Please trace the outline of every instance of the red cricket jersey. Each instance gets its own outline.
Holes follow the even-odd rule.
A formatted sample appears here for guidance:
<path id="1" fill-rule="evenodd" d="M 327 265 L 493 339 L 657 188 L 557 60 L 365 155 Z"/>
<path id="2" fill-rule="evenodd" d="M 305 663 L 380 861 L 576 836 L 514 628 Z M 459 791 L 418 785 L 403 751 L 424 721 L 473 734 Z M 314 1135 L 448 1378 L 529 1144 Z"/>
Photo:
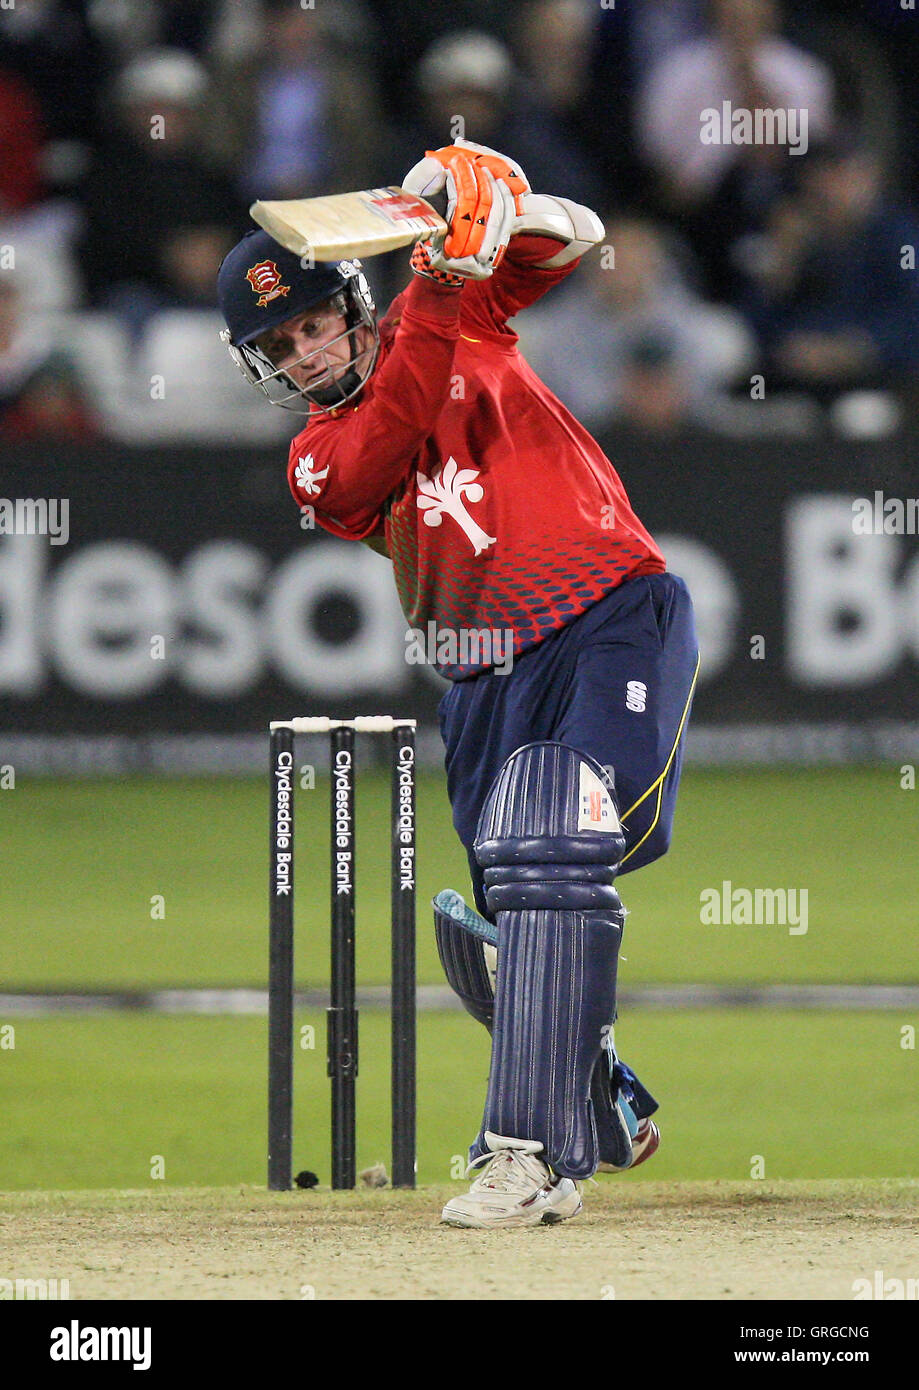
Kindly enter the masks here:
<path id="1" fill-rule="evenodd" d="M 506 321 L 571 272 L 576 262 L 558 270 L 539 267 L 560 249 L 557 240 L 522 233 L 512 239 L 503 263 L 491 278 L 452 289 L 416 275 L 381 322 L 381 359 L 357 401 L 329 414 L 316 411 L 291 445 L 288 478 L 298 505 L 313 505 L 318 523 L 337 537 L 356 539 L 385 535 L 403 610 L 411 628 L 427 633 L 513 630 L 514 656 L 543 640 L 629 577 L 665 570 L 663 556 L 632 510 L 620 478 L 596 442 L 528 366 Z M 446 677 L 459 680 L 491 665 L 486 646 L 448 644 L 434 665 Z"/>

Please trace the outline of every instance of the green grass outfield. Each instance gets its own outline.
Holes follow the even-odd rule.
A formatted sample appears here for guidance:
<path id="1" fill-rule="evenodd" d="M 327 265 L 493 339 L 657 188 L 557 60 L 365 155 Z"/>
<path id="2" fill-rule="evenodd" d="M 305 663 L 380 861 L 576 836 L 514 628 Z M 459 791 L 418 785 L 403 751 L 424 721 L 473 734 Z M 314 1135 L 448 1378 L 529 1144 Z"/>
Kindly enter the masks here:
<path id="1" fill-rule="evenodd" d="M 177 1016 L 115 1012 L 101 1016 L 68 1015 L 18 1020 L 13 1050 L 0 1051 L 0 1190 L 163 1187 L 265 1182 L 266 1025 L 264 1018 Z M 663 1141 L 657 1156 L 627 1180 L 750 1179 L 757 1154 L 766 1180 L 915 1176 L 919 1170 L 919 1128 L 916 1124 L 917 1053 L 900 1048 L 900 1019 L 891 1013 L 695 1011 L 637 1011 L 616 1029 L 621 1049 L 660 1098 Z M 427 1013 L 419 1018 L 419 1181 L 441 1184 L 461 1175 L 463 1151 L 478 1129 L 489 1058 L 485 1031 L 462 1013 Z M 316 1048 L 296 1053 L 294 1162 L 329 1183 L 329 1085 L 325 1072 L 323 1020 L 319 1014 L 300 1015 L 297 1026 L 314 1025 Z M 364 1010 L 361 1020 L 358 1132 L 359 1167 L 389 1161 L 389 1073 L 387 1014 Z M 163 1180 L 150 1177 L 157 1155 L 164 1161 Z"/>
<path id="2" fill-rule="evenodd" d="M 620 978 L 622 986 L 652 982 L 894 982 L 919 980 L 916 950 L 919 793 L 900 790 L 898 768 L 893 767 L 788 771 L 689 771 L 684 778 L 673 845 L 665 859 L 619 881 L 629 911 Z M 58 782 L 20 780 L 15 789 L 0 792 L 0 896 L 1 988 L 125 987 L 266 984 L 268 793 L 267 778 Z M 389 981 L 388 779 L 384 771 L 361 774 L 358 785 L 358 975 L 364 984 Z M 314 789 L 297 794 L 297 980 L 302 985 L 322 985 L 328 972 L 328 786 L 321 778 Z M 450 821 L 443 777 L 430 772 L 419 777 L 419 980 L 442 983 L 430 922 L 429 898 L 442 887 L 468 888 L 468 866 Z M 792 936 L 784 926 L 702 925 L 699 893 L 726 880 L 736 887 L 808 890 L 808 932 Z M 150 917 L 155 894 L 165 899 L 163 920 Z"/>
<path id="3" fill-rule="evenodd" d="M 897 767 L 818 771 L 689 771 L 684 780 L 673 848 L 662 862 L 620 881 L 630 910 L 620 983 L 916 982 L 916 852 L 919 794 L 901 790 Z M 268 777 L 224 780 L 36 781 L 0 793 L 0 989 L 266 985 Z M 917 1173 L 919 1051 L 901 1047 L 903 1029 L 919 1020 L 896 1012 L 635 1011 L 616 1029 L 620 1049 L 662 1101 L 664 1144 L 646 1173 L 655 1180 L 749 1179 L 754 1154 L 763 1156 L 766 1179 L 904 1177 Z M 0 1019 L 16 1036 L 0 1032 L 0 1190 L 160 1186 L 150 1175 L 154 1155 L 164 1158 L 166 1185 L 264 1183 L 266 1019 L 117 1013 Z M 462 1013 L 419 1015 L 419 1178 L 444 1183 L 478 1125 L 487 1071 L 487 1035 Z M 388 779 L 375 771 L 358 784 L 358 975 L 363 985 L 389 979 Z M 297 810 L 297 976 L 300 986 L 325 984 L 328 967 L 327 783 L 299 794 Z M 427 899 L 442 887 L 467 888 L 467 863 L 451 826 L 442 777 L 426 773 L 419 780 L 419 979 L 442 984 Z M 806 935 L 790 935 L 784 926 L 702 925 L 699 894 L 725 879 L 737 886 L 808 889 L 810 923 Z M 365 1010 L 361 1024 L 359 1162 L 389 1161 L 388 1018 Z M 328 1179 L 328 1099 L 322 1019 L 313 1016 L 316 1047 L 298 1052 L 295 1164 Z M 165 918 L 150 917 L 154 894 L 165 899 Z"/>

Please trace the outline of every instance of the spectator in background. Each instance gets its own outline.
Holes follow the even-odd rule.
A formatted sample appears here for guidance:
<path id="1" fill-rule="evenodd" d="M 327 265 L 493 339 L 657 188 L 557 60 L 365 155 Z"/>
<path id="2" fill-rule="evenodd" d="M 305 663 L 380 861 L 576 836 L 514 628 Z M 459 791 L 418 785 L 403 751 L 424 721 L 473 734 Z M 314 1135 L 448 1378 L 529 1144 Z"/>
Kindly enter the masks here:
<path id="1" fill-rule="evenodd" d="M 919 127 L 919 25 L 914 0 L 833 0 L 817 8 L 812 0 L 784 0 L 790 21 L 797 19 L 810 30 L 818 23 L 823 29 L 821 51 L 832 55 L 834 72 L 840 69 L 840 85 L 850 89 L 849 101 L 844 91 L 837 117 L 841 115 L 847 125 L 857 125 L 875 149 L 886 156 L 885 165 L 897 170 L 902 188 L 919 187 L 919 145 L 914 134 Z"/>
<path id="2" fill-rule="evenodd" d="M 0 70 L 0 217 L 20 212 L 35 204 L 40 199 L 42 188 L 41 167 L 42 129 L 37 105 L 28 86 L 15 74 Z"/>
<path id="3" fill-rule="evenodd" d="M 639 411 L 636 401 L 646 401 L 649 427 L 670 425 L 699 412 L 747 365 L 753 344 L 738 314 L 703 303 L 691 289 L 657 226 L 636 217 L 614 217 L 607 219 L 605 240 L 598 253 L 588 258 L 567 293 L 554 303 L 534 306 L 520 324 L 521 348 L 536 370 L 589 429 L 603 429 L 625 413 L 631 420 Z"/>
<path id="4" fill-rule="evenodd" d="M 370 0 L 379 29 L 377 64 L 378 79 L 390 118 L 403 124 L 414 118 L 417 97 L 413 78 L 422 57 L 435 41 L 450 33 L 474 30 L 487 32 L 502 41 L 507 40 L 518 4 L 503 4 L 490 0 Z"/>
<path id="5" fill-rule="evenodd" d="M 919 223 L 912 213 L 886 199 L 879 159 L 853 136 L 844 133 L 809 153 L 804 163 L 801 195 L 774 208 L 763 236 L 751 240 L 745 249 L 750 278 L 747 309 L 767 351 L 769 367 L 777 384 L 802 386 L 825 395 L 847 388 L 897 384 L 914 376 L 919 368 L 919 270 L 903 265 L 904 252 L 919 255 Z"/>
<path id="6" fill-rule="evenodd" d="M 679 345 L 674 335 L 654 332 L 631 339 L 625 346 L 622 363 L 620 396 L 614 422 L 617 426 L 654 436 L 671 435 L 690 426 L 694 421 L 693 383 L 687 362 L 681 359 Z"/>
<path id="7" fill-rule="evenodd" d="M 99 431 L 86 400 L 74 362 L 49 331 L 23 310 L 20 294 L 14 281 L 7 275 L 0 277 L 0 437 L 7 441 L 43 438 L 65 438 L 69 441 L 95 439 Z"/>
<path id="8" fill-rule="evenodd" d="M 221 0 L 195 0 L 195 4 L 189 4 L 187 0 L 156 0 L 156 8 L 159 12 L 157 36 L 159 44 L 169 47 L 182 47 L 202 57 L 221 10 L 226 7 Z"/>
<path id="9" fill-rule="evenodd" d="M 235 170 L 241 198 L 291 198 L 343 191 L 397 180 L 387 163 L 385 130 L 372 81 L 365 67 L 354 61 L 350 49 L 335 43 L 334 12 L 325 13 L 322 4 L 306 10 L 295 0 L 261 0 L 261 35 L 259 45 L 242 60 L 218 63 L 213 101 L 210 106 L 209 141 L 227 168 Z"/>
<path id="10" fill-rule="evenodd" d="M 115 88 L 115 127 L 98 146 L 82 193 L 86 224 L 81 250 L 82 268 L 93 304 L 121 312 L 134 333 L 141 332 L 150 314 L 160 307 L 213 306 L 213 270 L 238 235 L 244 215 L 229 183 L 200 155 L 201 110 L 207 87 L 206 73 L 194 58 L 178 50 L 154 50 L 138 58 L 121 72 Z"/>
<path id="11" fill-rule="evenodd" d="M 576 144 L 581 138 L 584 125 L 590 123 L 592 112 L 585 109 L 595 28 L 599 9 L 589 0 L 532 0 L 517 11 L 513 50 L 533 96 L 551 113 L 570 141 Z"/>
<path id="12" fill-rule="evenodd" d="M 540 93 L 524 87 L 518 78 L 508 48 L 488 33 L 469 30 L 447 34 L 428 48 L 414 76 L 419 96 L 417 115 L 402 129 L 398 169 L 405 171 L 429 148 L 437 148 L 458 135 L 487 146 L 506 151 L 524 167 L 534 191 L 561 195 L 593 208 L 603 202 L 602 187 L 579 148 L 567 139 Z"/>
<path id="13" fill-rule="evenodd" d="M 0 8 L 0 69 L 18 73 L 34 94 L 47 138 L 52 142 L 88 142 L 96 129 L 96 100 L 105 72 L 102 50 L 92 33 L 84 12 L 85 6 L 66 0 L 17 0 Z"/>
<path id="14" fill-rule="evenodd" d="M 634 112 L 635 93 L 651 68 L 675 48 L 704 35 L 703 13 L 708 0 L 643 0 L 639 3 L 604 7 L 591 0 L 529 0 L 517 9 L 513 48 L 538 100 L 545 99 L 569 138 L 579 144 L 605 189 L 607 202 L 627 201 L 634 206 L 644 176 L 635 151 Z"/>
<path id="15" fill-rule="evenodd" d="M 156 47 L 185 50 L 202 59 L 226 15 L 229 23 L 237 20 L 246 26 L 254 0 L 172 0 L 91 0 L 87 7 L 82 0 L 70 0 L 88 11 L 88 21 L 95 38 L 104 46 L 116 66 L 121 66 L 144 50 Z"/>
<path id="16" fill-rule="evenodd" d="M 728 269 L 727 248 L 736 237 L 758 225 L 795 171 L 787 145 L 732 143 L 729 130 L 718 143 L 702 141 L 703 111 L 714 110 L 720 117 L 726 101 L 733 111 L 788 110 L 806 113 L 808 143 L 828 134 L 832 119 L 832 82 L 828 69 L 819 60 L 784 40 L 779 33 L 781 15 L 777 0 L 710 0 L 713 31 L 710 37 L 678 48 L 652 68 L 638 98 L 638 138 L 645 159 L 658 176 L 661 205 L 669 214 L 677 216 L 705 273 L 709 293 L 728 298 L 733 288 Z"/>

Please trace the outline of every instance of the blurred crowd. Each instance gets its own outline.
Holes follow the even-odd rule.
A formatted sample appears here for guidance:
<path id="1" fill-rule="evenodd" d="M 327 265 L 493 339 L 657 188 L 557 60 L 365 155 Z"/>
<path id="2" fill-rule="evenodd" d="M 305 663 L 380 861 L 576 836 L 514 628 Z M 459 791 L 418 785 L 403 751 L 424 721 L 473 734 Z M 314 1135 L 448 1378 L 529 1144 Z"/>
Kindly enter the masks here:
<path id="1" fill-rule="evenodd" d="M 579 418 L 596 430 L 617 424 L 658 434 L 691 428 L 743 435 L 834 428 L 863 435 L 889 430 L 914 412 L 919 392 L 919 171 L 914 134 L 919 127 L 919 13 L 888 0 L 369 0 L 16 0 L 0 6 L 0 435 L 8 439 L 260 440 L 289 435 L 298 422 L 246 390 L 217 339 L 215 273 L 223 255 L 248 226 L 251 199 L 303 196 L 395 183 L 426 150 L 462 134 L 518 159 L 535 190 L 561 194 L 596 208 L 606 224 L 606 240 L 575 276 L 516 324 L 528 359 Z M 728 113 L 767 109 L 807 114 L 800 146 L 732 141 Z M 407 253 L 394 253 L 366 264 L 381 309 L 406 280 Z M 717 112 L 725 139 L 702 138 L 704 111 Z"/>

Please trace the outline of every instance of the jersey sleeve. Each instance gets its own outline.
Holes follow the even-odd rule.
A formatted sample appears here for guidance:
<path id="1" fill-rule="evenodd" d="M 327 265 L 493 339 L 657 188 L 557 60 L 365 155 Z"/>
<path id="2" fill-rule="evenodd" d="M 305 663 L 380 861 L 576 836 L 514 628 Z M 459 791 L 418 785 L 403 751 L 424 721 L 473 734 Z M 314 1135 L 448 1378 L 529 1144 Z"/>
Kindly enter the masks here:
<path id="1" fill-rule="evenodd" d="M 389 497 L 410 474 L 419 448 L 432 432 L 448 392 L 458 336 L 461 291 L 416 276 L 393 305 L 383 324 L 393 332 L 383 358 L 357 403 L 327 415 L 317 414 L 291 443 L 287 480 L 299 506 L 313 505 L 317 522 L 332 534 L 356 540 L 381 533 L 384 505 Z"/>
<path id="2" fill-rule="evenodd" d="M 561 267 L 551 268 L 541 264 L 555 256 L 564 244 L 556 238 L 530 233 L 522 233 L 511 238 L 504 260 L 488 280 L 469 281 L 462 291 L 464 319 L 478 322 L 492 330 L 512 332 L 506 329 L 507 320 L 534 303 L 551 288 L 565 279 L 580 262 L 575 260 Z"/>

